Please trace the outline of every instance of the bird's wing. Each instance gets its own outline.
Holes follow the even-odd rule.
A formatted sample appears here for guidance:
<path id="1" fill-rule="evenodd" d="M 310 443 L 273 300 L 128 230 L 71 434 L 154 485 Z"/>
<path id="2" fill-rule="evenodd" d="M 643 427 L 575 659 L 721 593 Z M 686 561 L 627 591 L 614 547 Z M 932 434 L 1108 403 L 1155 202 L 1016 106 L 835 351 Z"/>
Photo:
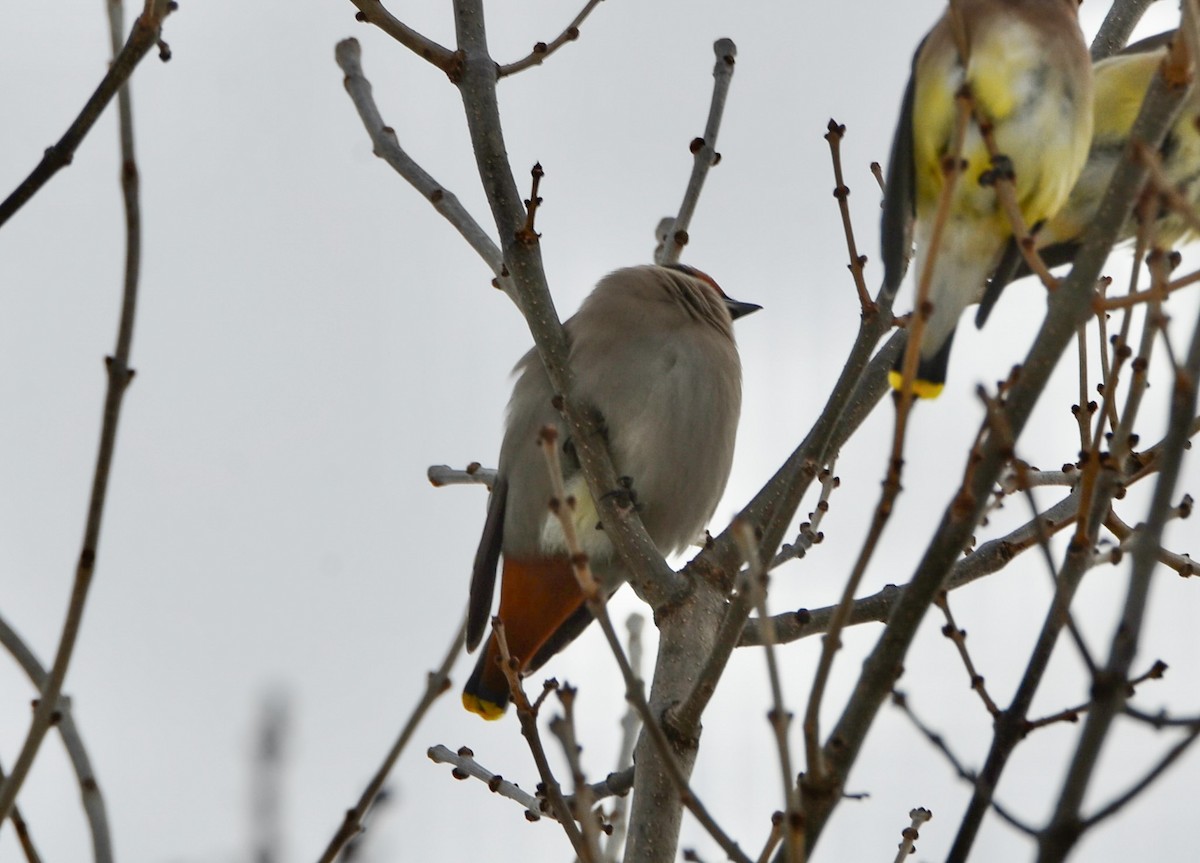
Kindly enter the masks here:
<path id="1" fill-rule="evenodd" d="M 506 477 L 502 475 L 497 477 L 490 496 L 485 524 L 474 561 L 470 588 L 466 637 L 467 650 L 474 650 L 480 642 L 490 617 L 497 567 L 502 544 L 508 485 Z"/>
<path id="2" fill-rule="evenodd" d="M 915 215 L 916 175 L 913 135 L 913 113 L 917 58 L 923 46 L 924 41 L 913 57 L 911 74 L 903 96 L 900 114 L 890 152 L 881 224 L 881 247 L 884 269 L 884 288 L 894 294 L 902 281 L 911 249 L 911 230 Z"/>
<path id="3" fill-rule="evenodd" d="M 1010 283 L 1031 275 L 1031 271 L 1025 261 L 1015 239 L 1010 239 L 995 273 L 988 282 L 975 317 L 976 327 L 981 329 L 984 325 L 1005 287 Z M 1049 269 L 1072 263 L 1081 245 L 1076 239 L 1054 244 L 1038 250 L 1038 254 Z"/>

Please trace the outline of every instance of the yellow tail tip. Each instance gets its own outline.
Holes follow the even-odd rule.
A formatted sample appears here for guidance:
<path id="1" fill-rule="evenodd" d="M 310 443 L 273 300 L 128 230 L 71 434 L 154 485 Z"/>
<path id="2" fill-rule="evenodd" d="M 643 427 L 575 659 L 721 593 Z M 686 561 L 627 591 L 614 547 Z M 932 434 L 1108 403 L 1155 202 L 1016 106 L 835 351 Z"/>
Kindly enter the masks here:
<path id="1" fill-rule="evenodd" d="M 467 710 L 480 716 L 485 720 L 492 721 L 500 719 L 505 713 L 505 707 L 483 699 L 476 695 L 464 692 L 462 696 L 462 703 Z"/>
<path id="2" fill-rule="evenodd" d="M 937 383 L 919 379 L 915 379 L 912 385 L 912 391 L 916 397 L 924 399 L 933 399 L 938 397 L 944 389 L 944 383 Z M 904 377 L 899 371 L 891 370 L 888 374 L 888 381 L 893 390 L 898 392 L 902 390 Z"/>

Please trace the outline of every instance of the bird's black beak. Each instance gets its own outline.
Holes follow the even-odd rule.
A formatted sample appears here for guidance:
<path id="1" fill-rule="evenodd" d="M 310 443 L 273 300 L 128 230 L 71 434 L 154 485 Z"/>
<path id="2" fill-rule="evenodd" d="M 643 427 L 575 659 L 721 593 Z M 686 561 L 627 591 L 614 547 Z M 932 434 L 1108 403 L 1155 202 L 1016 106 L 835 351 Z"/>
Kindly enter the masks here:
<path id="1" fill-rule="evenodd" d="M 741 317 L 761 309 L 761 305 L 735 300 L 725 295 L 723 299 L 732 319 L 736 320 Z"/>

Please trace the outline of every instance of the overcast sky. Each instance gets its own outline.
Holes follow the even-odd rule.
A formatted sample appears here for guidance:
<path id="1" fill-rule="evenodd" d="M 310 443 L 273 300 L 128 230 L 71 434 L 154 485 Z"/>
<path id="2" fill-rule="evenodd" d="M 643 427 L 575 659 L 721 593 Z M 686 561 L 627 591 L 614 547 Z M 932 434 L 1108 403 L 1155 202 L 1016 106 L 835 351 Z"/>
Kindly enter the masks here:
<path id="1" fill-rule="evenodd" d="M 523 321 L 477 257 L 426 203 L 373 154 L 332 57 L 336 41 L 357 35 L 382 113 L 412 155 L 487 224 L 457 92 L 438 71 L 364 24 L 345 0 L 303 3 L 183 0 L 164 30 L 175 59 L 147 59 L 132 78 L 145 230 L 142 300 L 95 583 L 66 687 L 106 796 L 119 859 L 139 863 L 249 860 L 249 756 L 264 695 L 279 691 L 288 699 L 285 860 L 314 860 L 384 754 L 459 622 L 486 499 L 481 487 L 434 489 L 424 479 L 428 464 L 495 463 L 512 364 L 532 343 Z M 733 295 L 765 307 L 737 325 L 746 378 L 736 463 L 714 532 L 756 491 L 810 427 L 852 341 L 858 316 L 823 134 L 830 116 L 847 125 L 844 160 L 859 241 L 876 285 L 878 191 L 867 164 L 885 159 L 912 50 L 944 6 L 942 0 L 845 0 L 826 4 L 610 0 L 587 21 L 578 42 L 500 87 L 508 148 L 521 183 L 535 160 L 546 168 L 538 225 L 547 272 L 563 318 L 608 270 L 650 261 L 656 222 L 679 205 L 710 98 L 714 39 L 733 37 L 739 53 L 719 150 L 683 259 L 708 271 Z M 48 664 L 56 646 L 79 547 L 119 301 L 123 247 L 114 111 L 108 112 L 61 174 L 0 232 L 0 613 Z M 529 789 L 538 781 L 513 717 L 487 724 L 462 710 L 456 692 L 469 667 L 465 659 L 393 775 L 394 801 L 371 825 L 371 860 L 569 860 L 569 847 L 553 823 L 525 824 L 520 809 L 424 758 L 430 744 L 470 745 L 482 764 Z M 917 411 L 910 431 L 904 496 L 861 591 L 904 582 L 955 486 L 980 414 L 973 387 L 1002 377 L 1023 355 L 1043 311 L 1042 287 L 1030 281 L 1011 287 L 982 334 L 966 323 L 957 341 L 946 395 Z M 108 39 L 102 1 L 83 4 L 9 4 L 0 33 L 0 195 L 14 187 L 66 128 L 106 69 Z M 821 860 L 889 860 L 912 806 L 931 808 L 918 858 L 938 860 L 949 846 L 969 790 L 898 714 L 885 707 L 849 786 L 871 797 L 842 805 L 820 845 Z M 762 841 L 779 798 L 761 653 L 733 660 L 708 714 L 694 784 L 717 817 L 748 850 Z M 878 492 L 893 420 L 886 404 L 843 452 L 822 547 L 776 574 L 771 601 L 776 610 L 829 604 L 839 594 Z M 955 610 L 994 693 L 1007 702 L 1043 615 L 1050 585 L 1043 564 L 1032 554 L 1008 572 L 953 595 Z M 1194 752 L 1119 823 L 1088 837 L 1078 859 L 1180 859 L 1195 846 L 1194 801 L 1200 762 Z M 982 764 L 991 725 L 932 617 L 911 652 L 903 688 L 970 766 Z M 1161 657 L 1172 670 L 1138 694 L 1145 708 L 1198 712 L 1199 584 L 1162 571 L 1138 670 Z M 578 706 L 586 769 L 597 780 L 613 768 L 622 704 L 618 671 L 593 631 L 545 669 L 583 686 Z M 86 859 L 88 836 L 58 738 L 48 737 L 19 801 L 46 861 Z M 1037 825 L 1057 791 L 1078 726 L 1041 730 L 1019 748 L 998 797 Z M 494 57 L 510 61 L 557 34 L 577 11 L 574 2 L 493 2 L 489 24 Z M 1074 367 L 1065 363 L 1017 451 L 1047 469 L 1075 458 Z M 1100 568 L 1085 580 L 1076 619 L 1103 656 L 1128 568 Z M 0 763 L 11 766 L 26 730 L 33 691 L 15 663 L 0 660 Z M 1130 782 L 1164 741 L 1126 728 L 1106 751 L 1091 807 Z M 1087 699 L 1087 682 L 1065 644 L 1033 709 L 1040 715 Z M 834 718 L 879 627 L 851 631 L 826 701 L 826 722 Z M 782 650 L 788 703 L 802 708 L 819 647 L 816 638 Z M 406 2 L 392 11 L 445 45 L 454 41 L 449 3 Z M 1029 843 L 990 817 L 977 846 L 980 861 L 1026 859 Z M 1164 384 L 1145 407 L 1142 441 L 1162 434 Z M 714 844 L 685 816 L 683 844 L 719 860 Z M 1169 310 L 1181 324 L 1195 321 L 1196 293 L 1173 297 Z M 1194 527 L 1174 524 L 1169 546 L 1197 554 Z M 1139 34 L 1172 25 L 1176 4 L 1161 3 Z M 1087 0 L 1082 17 L 1090 38 L 1108 4 Z M 980 541 L 1027 517 L 1015 502 Z M 1129 524 L 1144 516 L 1144 495 L 1133 494 L 1120 507 Z M 0 830 L 0 861 L 20 854 L 8 824 Z M 615 605 L 621 619 L 638 604 L 624 592 Z M 1182 488 L 1200 489 L 1194 456 Z"/>

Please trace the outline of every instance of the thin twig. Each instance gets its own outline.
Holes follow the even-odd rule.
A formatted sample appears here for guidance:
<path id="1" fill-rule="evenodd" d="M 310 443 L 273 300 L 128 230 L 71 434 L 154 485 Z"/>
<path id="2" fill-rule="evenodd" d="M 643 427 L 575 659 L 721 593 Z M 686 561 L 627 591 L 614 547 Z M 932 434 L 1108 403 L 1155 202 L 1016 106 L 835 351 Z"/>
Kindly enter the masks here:
<path id="1" fill-rule="evenodd" d="M 61 138 L 47 149 L 38 165 L 28 176 L 0 205 L 0 226 L 7 222 L 57 172 L 71 163 L 75 152 L 114 96 L 122 89 L 139 63 L 153 47 L 160 44 L 163 20 L 175 7 L 174 0 L 145 0 L 145 8 L 136 21 L 124 47 L 114 57 L 105 76 Z M 163 50 L 161 54 L 163 60 L 169 59 L 169 52 Z"/>
<path id="2" fill-rule="evenodd" d="M 424 692 L 406 721 L 399 735 L 361 795 L 355 806 L 347 811 L 342 823 L 319 859 L 320 863 L 333 863 L 344 846 L 362 830 L 363 821 L 383 787 L 395 764 L 417 728 L 436 699 L 450 687 L 449 673 L 463 646 L 465 629 L 465 618 L 438 668 L 428 674 Z"/>
<path id="3" fill-rule="evenodd" d="M 945 590 L 952 591 L 1002 570 L 1020 553 L 1037 544 L 1039 532 L 1043 525 L 1050 534 L 1073 524 L 1078 510 L 1078 497 L 1072 494 L 1025 524 L 1003 537 L 989 541 L 956 563 L 946 581 Z M 786 643 L 826 632 L 837 605 L 812 610 L 804 609 L 774 616 L 772 622 L 779 643 Z M 904 591 L 904 586 L 889 585 L 876 593 L 855 601 L 846 624 L 851 626 L 869 622 L 886 622 Z M 742 632 L 739 646 L 759 646 L 764 638 L 759 620 L 749 620 Z"/>
<path id="4" fill-rule="evenodd" d="M 1161 758 L 1157 764 L 1140 780 L 1118 797 L 1084 820 L 1081 827 L 1085 830 L 1116 814 L 1126 805 L 1135 799 L 1165 772 L 1200 736 L 1200 724 L 1195 724 L 1185 736 Z"/>
<path id="5" fill-rule="evenodd" d="M 782 777 L 785 820 L 783 827 L 785 854 L 788 863 L 803 863 L 804 857 L 803 820 L 788 741 L 788 734 L 793 714 L 785 708 L 782 686 L 775 649 L 776 637 L 767 608 L 768 576 L 758 555 L 757 540 L 753 526 L 740 520 L 735 528 L 735 535 L 739 537 L 742 550 L 746 556 L 747 568 L 741 589 L 751 593 L 760 618 L 764 623 L 763 645 L 767 663 L 768 676 L 772 697 L 772 707 L 767 717 L 773 729 Z"/>
<path id="6" fill-rule="evenodd" d="M 87 597 L 95 569 L 102 521 L 123 396 L 134 375 L 129 363 L 136 312 L 141 258 L 141 223 L 138 174 L 134 150 L 132 112 L 126 73 L 115 80 L 120 86 L 118 96 L 121 161 L 120 177 L 125 216 L 126 248 L 121 307 L 114 354 L 106 358 L 107 383 L 99 442 L 84 533 L 69 603 L 54 662 L 44 684 L 25 741 L 7 779 L 0 786 L 0 822 L 7 816 L 51 725 L 81 626 Z M 115 59 L 105 82 L 111 81 L 112 71 L 130 58 L 122 59 L 138 39 L 151 38 L 156 44 L 163 20 L 170 8 L 166 0 L 146 0 L 146 6 L 125 46 Z M 107 101 L 106 97 L 70 147 L 71 152 Z M 90 104 L 99 97 L 106 86 L 103 82 Z M 114 28 L 120 22 L 109 17 Z M 150 48 L 147 44 L 137 60 Z M 0 225 L 4 221 L 0 204 Z"/>
<path id="7" fill-rule="evenodd" d="M 441 744 L 437 744 L 427 749 L 427 757 L 435 763 L 453 765 L 452 775 L 456 779 L 462 780 L 473 777 L 483 782 L 491 792 L 515 801 L 525 808 L 525 818 L 530 821 L 538 821 L 544 814 L 554 819 L 555 813 L 551 811 L 543 811 L 540 800 L 535 796 L 525 791 L 515 784 L 488 770 L 476 761 L 473 753 L 468 747 L 460 747 L 456 752 Z"/>
<path id="8" fill-rule="evenodd" d="M 633 768 L 633 755 L 638 735 L 642 726 L 639 714 L 633 704 L 627 704 L 621 723 L 621 736 L 616 767 L 616 774 Z M 605 859 L 612 863 L 618 863 L 623 847 L 627 829 L 628 796 L 622 794 L 617 800 L 609 817 L 613 830 L 605 840 Z M 630 666 L 638 678 L 642 677 L 643 653 L 642 634 L 646 619 L 638 613 L 631 613 L 626 620 L 626 629 L 628 634 L 627 651 Z"/>
<path id="9" fill-rule="evenodd" d="M 690 148 L 694 158 L 691 176 L 678 212 L 669 225 L 660 224 L 658 247 L 655 254 L 655 262 L 661 265 L 677 263 L 689 238 L 688 230 L 709 169 L 720 161 L 720 156 L 715 149 L 726 100 L 733 74 L 737 49 L 732 39 L 722 38 L 713 44 L 716 61 L 713 72 L 714 84 L 708 117 L 703 137 L 692 140 Z"/>
<path id="10" fill-rule="evenodd" d="M 1075 843 L 1085 827 L 1079 816 L 1079 809 L 1094 771 L 1095 760 L 1116 716 L 1124 706 L 1127 695 L 1124 683 L 1139 643 L 1150 586 L 1164 527 L 1170 516 L 1171 502 L 1190 425 L 1196 417 L 1197 384 L 1200 379 L 1200 322 L 1198 318 L 1185 365 L 1175 369 L 1167 441 L 1145 528 L 1132 552 L 1133 566 L 1121 620 L 1113 635 L 1108 663 L 1096 678 L 1093 686 L 1094 700 L 1061 791 L 1054 815 L 1039 844 L 1039 855 L 1042 860 L 1059 860 Z M 1190 5 L 1185 5 L 1185 21 L 1188 17 Z"/>
<path id="11" fill-rule="evenodd" d="M 840 803 L 845 778 L 860 754 L 866 736 L 903 663 L 921 621 L 985 509 L 991 489 L 1009 455 L 1008 442 L 989 435 L 978 452 L 961 488 L 946 510 L 908 586 L 889 618 L 889 624 L 865 660 L 848 704 L 833 729 L 825 749 L 834 772 L 828 785 L 805 799 L 809 847 L 818 840 L 834 808 Z M 1017 377 L 1006 391 L 1003 407 L 1012 439 L 1017 441 L 1062 354 L 1084 320 L 1092 313 L 1093 292 L 1100 270 L 1129 215 L 1133 201 L 1144 180 L 1144 169 L 1131 163 L 1122 163 L 1115 171 L 1112 182 L 1085 234 L 1072 271 L 1049 299 L 1048 312 Z M 1155 75 L 1131 135 L 1158 147 L 1186 94 L 1173 88 L 1161 75 Z"/>
<path id="12" fill-rule="evenodd" d="M 949 605 L 947 595 L 943 592 L 934 603 L 943 613 L 947 622 L 942 630 L 942 634 L 953 642 L 966 669 L 970 680 L 971 687 L 979 696 L 988 712 L 992 717 L 996 717 L 1001 711 L 987 691 L 983 675 L 979 674 L 975 667 L 966 644 L 966 631 L 958 627 Z"/>
<path id="13" fill-rule="evenodd" d="M 81 736 L 74 720 L 71 699 L 65 695 L 60 695 L 55 713 L 57 720 L 55 724 L 64 745 L 80 788 L 81 799 L 91 834 L 94 863 L 112 863 L 114 858 L 104 799 Z M 15 659 L 29 678 L 34 687 L 40 691 L 44 688 L 47 673 L 41 663 L 17 633 L 0 616 L 0 642 Z"/>
<path id="14" fill-rule="evenodd" d="M 841 160 L 840 147 L 841 141 L 845 134 L 845 126 L 837 123 L 832 118 L 828 124 L 825 138 L 829 144 L 835 179 L 834 197 L 837 200 L 850 259 L 848 266 L 854 281 L 861 307 L 865 313 L 874 305 L 866 286 L 864 278 L 864 267 L 867 256 L 859 254 L 855 240 L 848 201 L 850 190 L 844 182 Z"/>
<path id="15" fill-rule="evenodd" d="M 1198 563 L 1187 554 L 1175 553 L 1161 547 L 1157 553 L 1158 562 L 1174 570 L 1181 576 L 1186 577 L 1197 574 Z M 1109 511 L 1105 521 L 1105 527 L 1117 537 L 1121 544 L 1118 548 L 1122 551 L 1136 543 L 1138 530 L 1129 526 L 1119 518 L 1115 512 Z M 1185 495 L 1184 500 L 1168 514 L 1168 518 L 1183 517 L 1190 513 L 1192 504 L 1190 497 Z"/>
<path id="16" fill-rule="evenodd" d="M 757 859 L 757 863 L 767 863 L 773 853 L 783 838 L 783 830 L 784 812 L 777 811 L 772 814 L 771 823 L 771 828 L 764 846 Z"/>
<path id="17" fill-rule="evenodd" d="M 584 860 L 587 853 L 587 847 L 558 781 L 550 766 L 537 723 L 539 709 L 550 692 L 557 688 L 557 681 L 551 680 L 545 682 L 542 695 L 534 702 L 530 702 L 523 688 L 518 661 L 510 653 L 503 623 L 496 615 L 492 620 L 492 626 L 500 653 L 500 662 L 509 686 L 511 699 L 516 710 L 522 734 L 528 745 L 541 781 L 539 791 L 545 796 L 550 810 L 566 834 L 577 856 Z"/>
<path id="18" fill-rule="evenodd" d="M 828 778 L 820 741 L 819 714 L 836 654 L 841 646 L 840 635 L 853 604 L 854 597 L 889 519 L 894 502 L 901 489 L 902 455 L 908 417 L 914 398 L 913 389 L 923 330 L 932 308 L 928 300 L 934 265 L 950 209 L 954 190 L 962 170 L 961 157 L 970 109 L 960 100 L 952 148 L 943 162 L 944 179 L 938 202 L 929 245 L 919 278 L 916 302 L 917 312 L 910 323 L 902 370 L 902 386 L 897 398 L 892 450 L 880 498 L 875 508 L 867 536 L 844 587 L 841 600 L 822 642 L 822 649 L 810 693 L 803 723 L 805 749 L 808 767 L 804 780 L 806 784 L 823 785 Z"/>
<path id="19" fill-rule="evenodd" d="M 901 710 L 910 721 L 932 746 L 939 751 L 951 766 L 959 778 L 974 785 L 978 782 L 978 778 L 974 772 L 966 768 L 950 748 L 943 736 L 924 723 L 915 713 L 909 704 L 906 695 L 896 690 L 892 695 L 892 703 Z M 1010 825 L 1029 836 L 1037 835 L 1035 830 L 1017 819 L 995 800 L 990 800 L 990 808 Z M 953 857 L 949 859 L 963 859 Z"/>
<path id="20" fill-rule="evenodd" d="M 554 717 L 548 727 L 561 744 L 572 775 L 572 783 L 575 789 L 570 805 L 575 819 L 580 825 L 584 839 L 583 852 L 580 856 L 580 863 L 601 863 L 603 856 L 600 845 L 600 829 L 590 788 L 587 784 L 580 757 L 582 747 L 578 743 L 575 727 L 574 712 L 575 688 L 561 685 L 556 692 L 564 711 L 563 715 Z"/>
<path id="21" fill-rule="evenodd" d="M 833 473 L 836 463 L 836 459 L 820 471 L 819 478 L 821 489 L 818 500 L 814 508 L 808 515 L 808 520 L 801 523 L 796 538 L 792 543 L 783 545 L 767 567 L 767 571 L 771 572 L 788 560 L 804 558 L 813 546 L 822 542 L 824 538 L 823 532 L 819 529 L 822 521 L 829 510 L 829 500 L 833 490 L 840 486 L 840 478 Z"/>
<path id="22" fill-rule="evenodd" d="M 588 0 L 584 7 L 564 30 L 561 34 L 549 43 L 541 42 L 535 43 L 531 52 L 526 57 L 509 64 L 501 65 L 498 70 L 497 77 L 502 78 L 541 64 L 551 55 L 568 42 L 577 40 L 580 34 L 579 28 L 587 17 L 602 0 Z"/>
<path id="23" fill-rule="evenodd" d="M 920 807 L 909 811 L 910 825 L 902 831 L 902 840 L 898 847 L 895 863 L 904 863 L 910 854 L 917 852 L 915 843 L 919 836 L 919 829 L 934 816 L 930 810 Z"/>
<path id="24" fill-rule="evenodd" d="M 14 831 L 27 863 L 41 863 L 41 858 L 37 851 L 27 824 L 18 806 L 14 804 L 10 813 L 9 818 L 13 826 Z M 0 782 L 4 781 L 5 775 L 4 771 L 0 767 Z"/>
<path id="25" fill-rule="evenodd" d="M 472 462 L 463 470 L 454 469 L 446 465 L 431 465 L 427 470 L 427 480 L 435 487 L 464 484 L 481 484 L 486 486 L 490 491 L 494 486 L 497 476 L 497 470 L 493 468 L 484 468 L 477 462 Z"/>

